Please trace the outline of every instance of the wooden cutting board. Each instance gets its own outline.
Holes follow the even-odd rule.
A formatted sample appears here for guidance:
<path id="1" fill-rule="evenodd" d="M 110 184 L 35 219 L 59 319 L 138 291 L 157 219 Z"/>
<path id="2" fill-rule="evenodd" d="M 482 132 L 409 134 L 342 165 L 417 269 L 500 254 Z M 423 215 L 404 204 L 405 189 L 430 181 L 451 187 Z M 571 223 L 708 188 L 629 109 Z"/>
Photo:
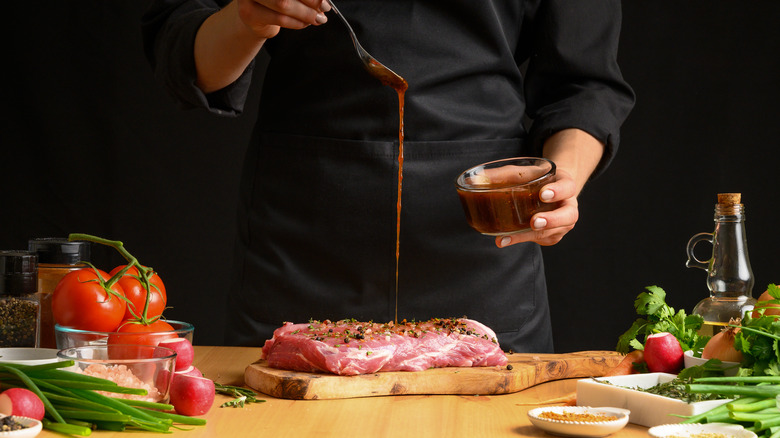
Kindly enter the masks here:
<path id="1" fill-rule="evenodd" d="M 374 396 L 440 394 L 486 395 L 512 393 L 549 381 L 570 378 L 601 377 L 606 371 L 615 366 L 622 360 L 623 355 L 609 351 L 584 351 L 564 354 L 542 354 L 516 353 L 508 355 L 511 370 L 506 367 L 437 368 L 418 372 L 385 372 L 354 376 L 342 376 L 271 369 L 263 359 L 251 364 L 245 370 L 244 377 L 246 385 L 257 391 L 274 397 L 288 399 L 337 399 Z"/>

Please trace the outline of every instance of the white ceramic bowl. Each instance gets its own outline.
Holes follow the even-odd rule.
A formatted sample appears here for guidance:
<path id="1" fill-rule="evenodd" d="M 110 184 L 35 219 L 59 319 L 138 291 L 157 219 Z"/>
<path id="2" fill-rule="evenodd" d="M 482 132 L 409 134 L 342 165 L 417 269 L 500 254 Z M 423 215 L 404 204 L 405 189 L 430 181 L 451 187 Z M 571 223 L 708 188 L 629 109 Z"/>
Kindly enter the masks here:
<path id="1" fill-rule="evenodd" d="M 647 427 L 676 423 L 683 421 L 682 416 L 690 416 L 700 414 L 731 400 L 711 400 L 691 403 L 646 392 L 640 391 L 633 388 L 647 388 L 671 381 L 675 378 L 676 374 L 658 373 L 642 373 L 629 375 L 581 379 L 577 381 L 577 403 L 586 406 L 613 406 L 631 410 L 631 423 Z"/>
<path id="2" fill-rule="evenodd" d="M 684 353 L 684 364 L 685 368 L 702 365 L 708 361 L 708 359 L 704 359 L 693 355 L 693 351 L 689 350 Z M 733 376 L 737 374 L 739 367 L 740 363 L 738 362 L 722 361 L 721 368 L 724 369 L 724 375 L 729 376 Z"/>
<path id="3" fill-rule="evenodd" d="M 16 416 L 12 416 L 13 420 L 25 426 L 23 429 L 8 431 L 0 431 L 0 438 L 31 438 L 37 436 L 42 430 L 42 425 L 41 421 L 26 417 Z M 0 418 L 5 417 L 4 415 L 0 414 Z"/>
<path id="4" fill-rule="evenodd" d="M 608 407 L 561 406 L 535 408 L 529 411 L 527 415 L 533 425 L 551 434 L 578 437 L 601 437 L 609 435 L 623 428 L 628 423 L 630 410 Z M 556 414 L 581 414 L 602 415 L 616 418 L 609 421 L 570 421 L 550 419 L 543 416 L 544 411 Z"/>
<path id="5" fill-rule="evenodd" d="M 648 434 L 654 438 L 671 438 L 669 437 L 681 438 L 697 436 L 706 436 L 710 434 L 720 436 L 726 438 L 757 438 L 756 434 L 750 431 L 746 430 L 740 425 L 720 423 L 712 423 L 706 424 L 694 423 L 692 424 L 673 424 L 661 425 L 653 427 L 648 430 Z"/>
<path id="6" fill-rule="evenodd" d="M 56 349 L 43 348 L 17 347 L 19 348 L 0 348 L 0 362 L 4 362 L 27 365 L 35 365 L 54 362 L 59 360 L 57 356 L 58 350 Z"/>

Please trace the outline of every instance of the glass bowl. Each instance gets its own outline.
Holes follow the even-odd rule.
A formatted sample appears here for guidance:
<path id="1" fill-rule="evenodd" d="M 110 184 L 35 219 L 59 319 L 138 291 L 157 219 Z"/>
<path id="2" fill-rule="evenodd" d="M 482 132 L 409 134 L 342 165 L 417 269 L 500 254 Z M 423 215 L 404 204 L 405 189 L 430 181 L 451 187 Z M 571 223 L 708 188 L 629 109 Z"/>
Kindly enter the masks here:
<path id="1" fill-rule="evenodd" d="M 81 330 L 65 327 L 55 324 L 55 337 L 58 350 L 61 349 L 92 345 L 105 345 L 109 343 L 114 344 L 133 344 L 152 345 L 156 346 L 161 340 L 172 337 L 183 337 L 193 343 L 194 326 L 189 323 L 180 321 L 166 320 L 173 327 L 174 331 L 153 332 L 144 333 L 134 332 L 104 332 Z"/>
<path id="2" fill-rule="evenodd" d="M 146 395 L 111 393 L 100 393 L 112 397 L 167 403 L 169 399 L 169 392 L 175 369 L 176 354 L 174 350 L 164 347 L 141 345 L 110 344 L 112 345 L 96 345 L 66 348 L 58 352 L 59 360 L 73 360 L 75 365 L 62 369 L 110 380 L 120 386 L 144 389 L 148 391 Z"/>
<path id="3" fill-rule="evenodd" d="M 538 212 L 554 210 L 558 204 L 541 202 L 540 191 L 542 187 L 556 180 L 556 166 L 552 161 L 542 158 L 520 157 L 493 161 L 475 166 L 461 173 L 456 180 L 456 188 L 464 210 L 468 224 L 480 233 L 493 236 L 508 235 L 531 230 L 531 217 Z"/>

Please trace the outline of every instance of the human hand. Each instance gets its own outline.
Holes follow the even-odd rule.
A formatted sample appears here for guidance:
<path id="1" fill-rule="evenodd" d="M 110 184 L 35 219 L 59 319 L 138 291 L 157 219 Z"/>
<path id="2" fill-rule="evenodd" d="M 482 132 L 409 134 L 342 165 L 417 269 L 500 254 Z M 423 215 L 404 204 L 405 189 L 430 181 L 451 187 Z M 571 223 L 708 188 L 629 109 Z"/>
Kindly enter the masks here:
<path id="1" fill-rule="evenodd" d="M 556 181 L 546 185 L 540 190 L 540 199 L 546 203 L 559 203 L 557 208 L 551 211 L 538 213 L 532 216 L 531 222 L 532 230 L 508 236 L 497 236 L 495 242 L 498 247 L 504 247 L 527 241 L 535 242 L 543 246 L 550 246 L 558 243 L 575 225 L 579 217 L 576 182 L 566 170 L 558 169 Z"/>
<path id="2" fill-rule="evenodd" d="M 330 4 L 325 0 L 236 0 L 239 18 L 247 28 L 259 38 L 271 38 L 277 35 L 281 28 L 300 29 L 313 25 L 323 24 L 328 21 L 325 13 L 331 9 Z"/>

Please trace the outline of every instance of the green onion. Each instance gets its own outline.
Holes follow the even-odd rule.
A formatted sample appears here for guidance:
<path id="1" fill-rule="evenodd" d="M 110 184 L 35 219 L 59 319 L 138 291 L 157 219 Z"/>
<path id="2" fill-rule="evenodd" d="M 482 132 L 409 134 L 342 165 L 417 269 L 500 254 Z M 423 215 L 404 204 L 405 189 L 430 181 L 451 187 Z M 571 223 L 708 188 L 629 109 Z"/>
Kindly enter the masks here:
<path id="1" fill-rule="evenodd" d="M 710 384 L 693 384 L 686 385 L 686 389 L 691 392 L 698 393 L 714 393 L 722 395 L 737 395 L 761 397 L 775 397 L 780 394 L 780 385 L 754 386 L 711 385 Z"/>
<path id="2" fill-rule="evenodd" d="M 780 376 L 735 376 L 733 377 L 710 377 L 694 379 L 694 383 L 687 386 L 688 391 L 699 393 L 709 393 L 724 396 L 740 396 L 736 399 L 698 415 L 687 417 L 682 423 L 710 422 L 717 422 L 739 424 L 763 438 L 780 438 L 780 383 Z"/>
<path id="3" fill-rule="evenodd" d="M 90 436 L 92 431 L 91 428 L 74 424 L 53 422 L 45 418 L 42 423 L 44 428 L 55 432 L 59 432 L 65 434 L 84 436 Z"/>
<path id="4" fill-rule="evenodd" d="M 149 410 L 147 413 L 153 416 L 163 419 L 169 419 L 176 423 L 184 424 L 189 425 L 206 425 L 206 420 L 202 418 L 186 416 L 172 413 L 152 410 Z"/>
<path id="5" fill-rule="evenodd" d="M 132 429 L 163 433 L 170 433 L 172 428 L 179 428 L 174 424 L 191 425 L 202 425 L 206 423 L 205 419 L 187 417 L 163 411 L 170 411 L 174 409 L 170 404 L 110 397 L 102 393 L 146 395 L 147 391 L 143 389 L 124 387 L 109 380 L 58 369 L 73 366 L 73 361 L 61 361 L 61 362 L 32 366 L 4 363 L 0 361 L 0 379 L 5 387 L 25 387 L 34 392 L 43 402 L 46 413 L 42 423 L 44 428 L 51 431 L 70 435 L 89 436 L 93 429 L 120 431 Z"/>

